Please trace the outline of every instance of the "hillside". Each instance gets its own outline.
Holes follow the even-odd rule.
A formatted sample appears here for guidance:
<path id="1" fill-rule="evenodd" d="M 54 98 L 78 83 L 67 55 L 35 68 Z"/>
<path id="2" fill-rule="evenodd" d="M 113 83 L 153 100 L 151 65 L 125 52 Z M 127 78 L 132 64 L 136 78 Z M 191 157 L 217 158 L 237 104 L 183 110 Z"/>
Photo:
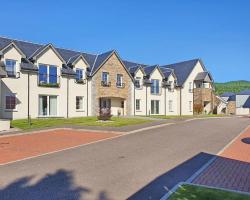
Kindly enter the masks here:
<path id="1" fill-rule="evenodd" d="M 232 92 L 237 93 L 243 90 L 250 89 L 250 81 L 229 81 L 231 82 L 221 83 L 215 83 L 216 94 L 221 94 L 225 92 Z"/>

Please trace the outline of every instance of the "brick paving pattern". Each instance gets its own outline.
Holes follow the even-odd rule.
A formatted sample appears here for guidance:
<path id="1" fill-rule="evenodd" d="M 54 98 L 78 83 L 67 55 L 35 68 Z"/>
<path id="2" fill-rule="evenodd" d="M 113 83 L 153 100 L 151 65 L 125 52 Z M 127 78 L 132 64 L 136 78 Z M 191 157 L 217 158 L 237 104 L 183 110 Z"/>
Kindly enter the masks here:
<path id="1" fill-rule="evenodd" d="M 61 129 L 59 130 L 52 130 L 44 131 L 36 133 L 4 137 L 0 137 L 0 164 L 2 164 L 30 157 L 36 156 L 55 151 L 61 150 L 72 147 L 104 139 L 112 137 L 119 135 L 118 133 L 112 133 L 104 132 L 106 133 L 98 132 L 92 132 L 68 129 Z"/>
<path id="2" fill-rule="evenodd" d="M 250 128 L 242 134 L 220 154 L 212 164 L 207 168 L 197 177 L 193 181 L 193 183 L 198 184 L 227 189 L 236 190 L 244 192 L 250 192 L 250 144 L 246 144 L 242 142 L 243 137 L 244 138 L 250 137 Z"/>

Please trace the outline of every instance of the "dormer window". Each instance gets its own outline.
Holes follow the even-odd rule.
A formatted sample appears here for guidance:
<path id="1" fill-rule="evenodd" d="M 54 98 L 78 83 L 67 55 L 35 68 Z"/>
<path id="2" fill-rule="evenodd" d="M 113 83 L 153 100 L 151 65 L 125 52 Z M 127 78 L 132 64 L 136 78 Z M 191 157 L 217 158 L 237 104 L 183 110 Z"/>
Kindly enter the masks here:
<path id="1" fill-rule="evenodd" d="M 59 87 L 59 79 L 57 73 L 57 67 L 53 65 L 48 65 L 40 64 L 39 67 L 39 84 L 40 86 L 55 87 Z"/>
<path id="2" fill-rule="evenodd" d="M 151 94 L 157 94 L 157 96 L 160 92 L 159 84 L 159 80 L 157 79 L 152 79 L 151 82 L 152 83 L 151 86 Z"/>
<path id="3" fill-rule="evenodd" d="M 16 75 L 16 61 L 14 60 L 6 59 L 6 65 L 5 69 L 7 73 L 8 76 L 11 77 L 15 77 Z"/>
<path id="4" fill-rule="evenodd" d="M 140 77 L 136 77 L 135 80 L 135 87 L 139 89 L 140 87 L 141 89 L 141 78 Z"/>
<path id="5" fill-rule="evenodd" d="M 84 70 L 82 69 L 78 69 L 77 67 L 76 72 L 76 80 L 79 81 L 83 80 L 83 76 Z"/>

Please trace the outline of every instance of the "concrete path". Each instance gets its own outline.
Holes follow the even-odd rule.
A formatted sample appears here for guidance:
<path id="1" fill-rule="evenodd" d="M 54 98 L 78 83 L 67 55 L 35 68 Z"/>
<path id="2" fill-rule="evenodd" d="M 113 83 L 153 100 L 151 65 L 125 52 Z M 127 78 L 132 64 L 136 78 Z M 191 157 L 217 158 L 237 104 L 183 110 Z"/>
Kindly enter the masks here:
<path id="1" fill-rule="evenodd" d="M 170 189 L 180 181 L 184 181 L 192 175 L 202 166 L 215 154 L 216 154 L 237 135 L 245 127 L 250 124 L 249 119 L 243 118 L 231 118 L 227 119 L 205 119 L 186 122 L 181 122 L 177 124 L 127 135 L 121 137 L 82 147 L 40 157 L 0 167 L 0 199 L 25 200 L 30 199 L 43 200 L 58 199 L 111 200 L 136 199 L 140 200 L 149 199 L 158 199 L 164 195 L 167 189 Z"/>

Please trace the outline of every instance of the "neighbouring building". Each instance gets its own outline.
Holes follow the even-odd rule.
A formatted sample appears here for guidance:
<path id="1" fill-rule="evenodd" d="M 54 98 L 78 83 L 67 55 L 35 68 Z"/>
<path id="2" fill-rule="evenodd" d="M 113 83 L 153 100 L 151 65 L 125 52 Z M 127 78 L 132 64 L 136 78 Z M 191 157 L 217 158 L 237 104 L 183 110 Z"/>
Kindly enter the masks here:
<path id="1" fill-rule="evenodd" d="M 197 106 L 202 108 L 202 112 L 207 113 L 212 113 L 217 107 L 214 92 L 213 80 L 211 74 L 209 73 L 200 59 L 196 59 L 162 66 L 142 64 L 123 60 L 115 50 L 110 51 L 100 54 L 91 54 L 84 52 L 71 50 L 62 48 L 58 48 L 51 44 L 44 45 L 18 40 L 0 37 L 0 59 L 1 63 L 0 73 L 8 75 L 0 81 L 0 118 L 5 119 L 19 119 L 29 117 L 33 118 L 46 117 L 69 117 L 92 116 L 98 115 L 101 108 L 110 108 L 113 115 L 193 115 Z"/>
<path id="2" fill-rule="evenodd" d="M 245 90 L 236 94 L 234 93 L 228 93 L 228 92 L 221 95 L 221 99 L 222 98 L 226 101 L 227 101 L 226 113 L 228 114 L 245 115 L 249 115 L 250 113 L 250 90 Z"/>

